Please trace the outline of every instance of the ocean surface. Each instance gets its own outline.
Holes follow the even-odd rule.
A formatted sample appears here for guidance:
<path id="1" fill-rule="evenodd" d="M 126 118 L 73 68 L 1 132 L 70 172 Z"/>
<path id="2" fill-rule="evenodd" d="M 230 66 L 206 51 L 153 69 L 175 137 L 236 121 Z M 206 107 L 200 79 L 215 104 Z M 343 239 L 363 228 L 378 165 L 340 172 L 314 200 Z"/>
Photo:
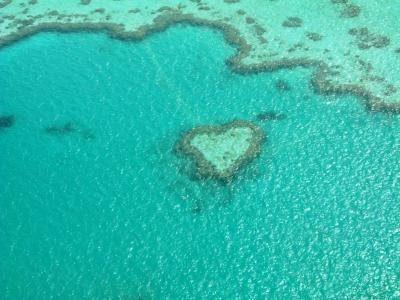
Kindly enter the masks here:
<path id="1" fill-rule="evenodd" d="M 309 83 L 312 70 L 300 68 L 253 75 L 233 74 L 224 61 L 236 51 L 224 42 L 222 34 L 205 28 L 176 26 L 139 42 L 116 41 L 100 33 L 41 33 L 0 50 L 0 115 L 15 115 L 15 126 L 0 129 L 0 299 L 326 299 L 400 299 L 400 116 L 368 112 L 360 99 L 350 95 L 325 96 L 316 94 Z M 241 170 L 231 185 L 193 179 L 190 162 L 174 154 L 173 147 L 184 131 L 198 125 L 222 124 L 235 119 L 253 120 L 266 131 L 267 137 L 261 156 Z M 286 119 L 260 122 L 256 118 L 257 114 L 271 111 L 286 115 Z M 288 88 L 280 89 L 275 86 L 283 79 Z"/>

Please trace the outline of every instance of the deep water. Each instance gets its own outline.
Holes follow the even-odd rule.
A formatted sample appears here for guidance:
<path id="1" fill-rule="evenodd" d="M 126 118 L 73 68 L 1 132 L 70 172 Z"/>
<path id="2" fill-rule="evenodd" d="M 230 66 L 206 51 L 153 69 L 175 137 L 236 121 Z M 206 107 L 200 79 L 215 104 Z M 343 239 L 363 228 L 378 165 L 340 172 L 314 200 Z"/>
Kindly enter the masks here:
<path id="1" fill-rule="evenodd" d="M 263 299 L 358 299 L 362 297 L 386 299 L 400 297 L 400 116 L 366 112 L 360 100 L 350 96 L 325 96 L 315 94 L 309 84 L 312 69 L 298 69 L 244 76 L 232 73 L 223 61 L 236 51 L 225 43 L 221 34 L 208 29 L 177 26 L 137 43 L 112 40 L 103 34 L 83 33 L 65 34 L 43 33 L 0 50 L 0 115 L 14 115 L 13 126 L 0 129 L 0 299 Z M 183 132 L 194 126 L 227 122 L 237 118 L 256 121 L 266 132 L 268 137 L 260 157 L 243 169 L 230 185 L 198 181 L 191 176 L 190 163 L 174 155 L 172 148 Z M 279 114 L 287 118 L 258 121 L 257 115 L 268 112 Z M 279 89 L 279 80 L 283 80 L 288 88 Z"/>

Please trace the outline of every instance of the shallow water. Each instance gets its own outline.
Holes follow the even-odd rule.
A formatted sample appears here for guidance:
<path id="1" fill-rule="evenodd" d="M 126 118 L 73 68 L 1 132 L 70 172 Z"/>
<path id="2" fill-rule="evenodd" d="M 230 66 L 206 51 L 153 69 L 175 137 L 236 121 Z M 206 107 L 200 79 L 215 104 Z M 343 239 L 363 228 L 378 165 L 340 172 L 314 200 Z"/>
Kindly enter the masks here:
<path id="1" fill-rule="evenodd" d="M 4 299 L 253 299 L 327 298 L 339 299 L 400 297 L 399 267 L 400 263 L 400 155 L 400 116 L 368 113 L 359 99 L 349 96 L 316 96 L 309 84 L 312 70 L 298 69 L 244 76 L 232 73 L 223 61 L 236 51 L 224 42 L 222 34 L 202 28 L 176 26 L 163 33 L 154 35 L 139 43 L 117 41 L 100 34 L 39 34 L 0 51 L 0 115 L 15 115 L 14 127 L 0 129 L 0 257 L 0 293 Z M 172 149 L 182 132 L 194 126 L 227 122 L 237 118 L 256 121 L 269 136 L 260 157 L 245 168 L 231 185 L 193 180 L 189 163 L 175 156 Z M 257 121 L 257 114 L 271 111 L 285 115 L 286 119 L 264 122 Z M 283 90 L 276 87 L 277 80 L 285 80 L 291 89 Z M 60 129 L 49 134 L 48 128 Z"/>

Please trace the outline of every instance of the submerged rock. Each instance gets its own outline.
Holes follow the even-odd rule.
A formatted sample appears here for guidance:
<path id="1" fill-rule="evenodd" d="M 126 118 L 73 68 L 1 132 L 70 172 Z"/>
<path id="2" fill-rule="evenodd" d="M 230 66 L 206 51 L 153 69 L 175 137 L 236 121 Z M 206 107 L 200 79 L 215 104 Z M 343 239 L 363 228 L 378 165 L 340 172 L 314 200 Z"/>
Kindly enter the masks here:
<path id="1" fill-rule="evenodd" d="M 7 115 L 3 116 L 0 116 L 0 128 L 8 128 L 13 126 L 15 121 L 15 117 L 12 115 Z"/>
<path id="2" fill-rule="evenodd" d="M 185 133 L 181 139 L 176 145 L 177 152 L 189 157 L 193 160 L 196 166 L 196 172 L 198 177 L 203 178 L 214 178 L 229 181 L 243 165 L 258 156 L 261 150 L 261 145 L 265 138 L 265 135 L 261 128 L 251 122 L 238 120 L 223 125 L 199 126 Z"/>

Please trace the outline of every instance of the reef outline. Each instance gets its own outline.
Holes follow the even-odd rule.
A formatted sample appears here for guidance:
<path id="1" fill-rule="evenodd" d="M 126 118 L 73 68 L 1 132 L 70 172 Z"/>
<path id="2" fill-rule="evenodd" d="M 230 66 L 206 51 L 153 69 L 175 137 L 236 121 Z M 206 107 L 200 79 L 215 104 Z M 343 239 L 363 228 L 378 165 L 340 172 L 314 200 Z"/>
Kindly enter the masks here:
<path id="1" fill-rule="evenodd" d="M 211 178 L 227 182 L 231 181 L 240 169 L 245 165 L 257 157 L 261 153 L 262 145 L 266 139 L 266 135 L 262 129 L 250 121 L 238 120 L 234 120 L 234 121 L 220 125 L 215 125 L 197 126 L 186 132 L 182 136 L 174 146 L 175 153 L 189 158 L 194 162 L 195 168 L 195 174 L 197 178 L 203 179 L 207 179 Z M 237 128 L 246 128 L 251 130 L 251 139 L 250 144 L 244 153 L 234 160 L 232 164 L 228 167 L 220 170 L 210 161 L 205 156 L 197 147 L 192 144 L 193 139 L 197 136 L 201 135 L 212 136 L 217 136 L 228 132 Z"/>

